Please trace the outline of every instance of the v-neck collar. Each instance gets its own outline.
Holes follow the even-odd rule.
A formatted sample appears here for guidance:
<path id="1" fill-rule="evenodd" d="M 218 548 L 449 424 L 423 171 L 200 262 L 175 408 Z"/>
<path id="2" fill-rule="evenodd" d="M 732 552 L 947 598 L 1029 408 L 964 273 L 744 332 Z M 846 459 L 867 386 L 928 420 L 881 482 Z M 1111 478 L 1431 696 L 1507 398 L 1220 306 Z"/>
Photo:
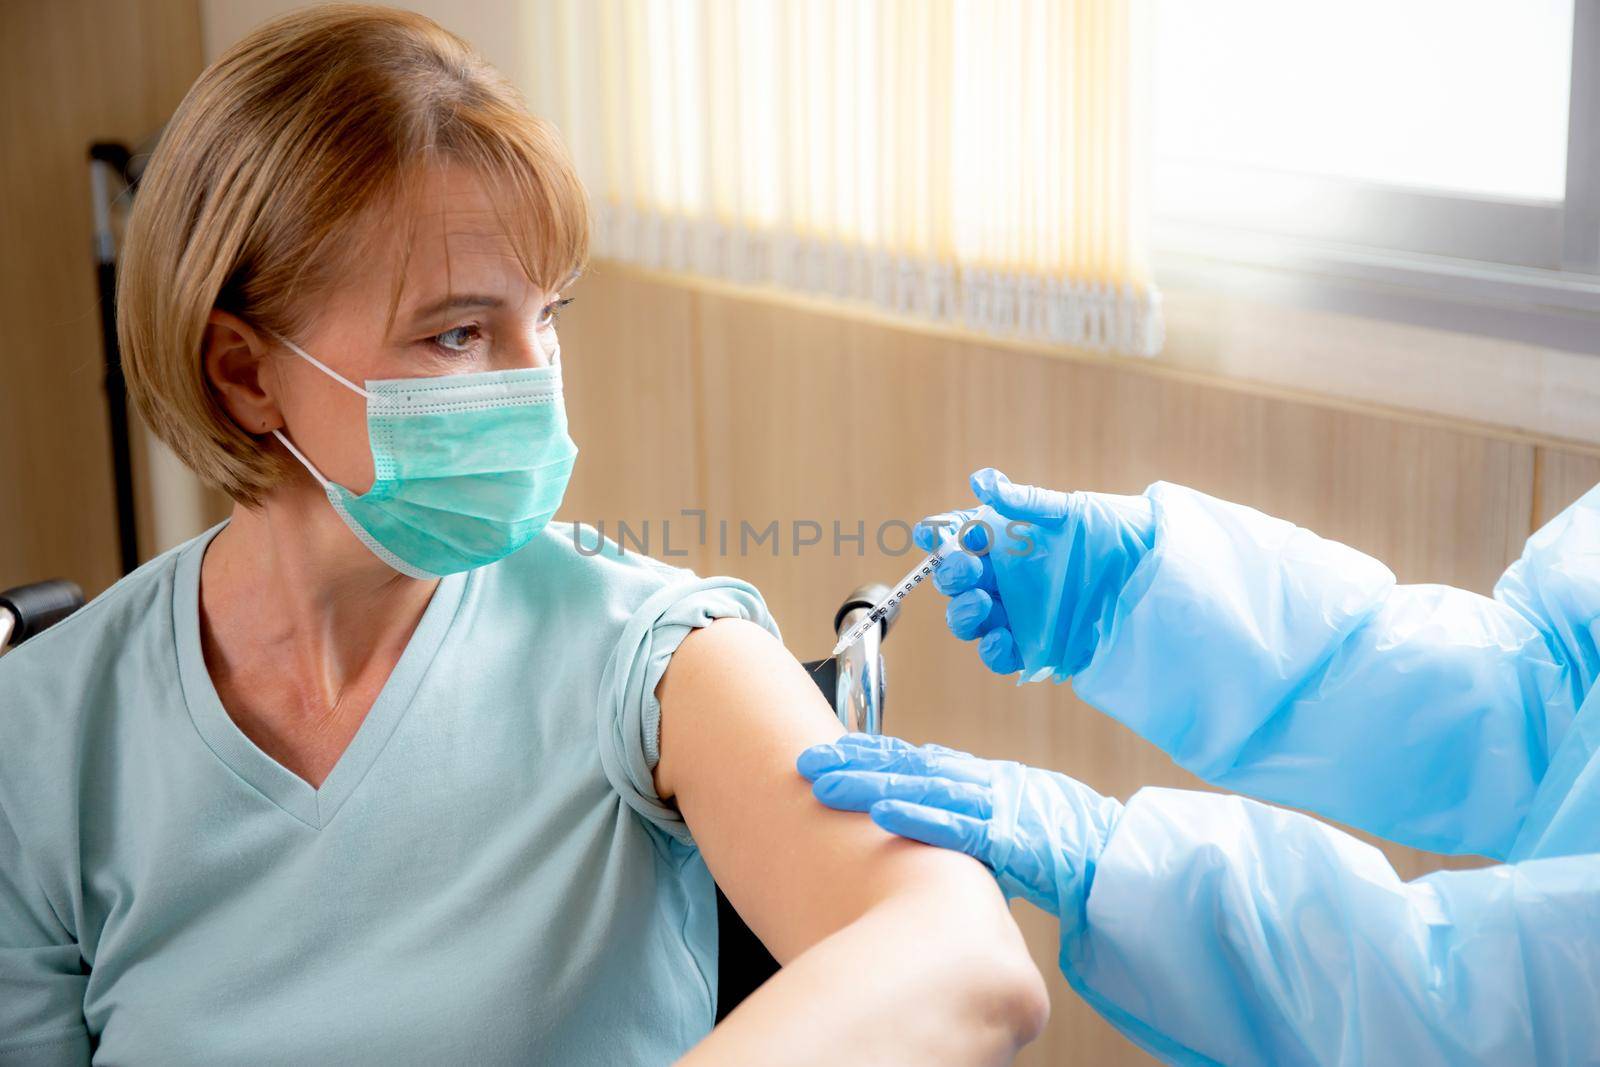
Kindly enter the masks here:
<path id="1" fill-rule="evenodd" d="M 370 770 L 410 706 L 422 678 L 438 650 L 455 615 L 472 571 L 442 577 L 397 663 L 357 731 L 320 788 L 316 788 L 263 752 L 237 727 L 223 706 L 205 664 L 200 635 L 199 578 L 204 551 L 218 532 L 227 524 L 226 520 L 202 534 L 179 554 L 176 564 L 173 605 L 179 672 L 185 703 L 196 728 L 213 753 L 238 776 L 284 810 L 316 830 L 327 825 Z"/>

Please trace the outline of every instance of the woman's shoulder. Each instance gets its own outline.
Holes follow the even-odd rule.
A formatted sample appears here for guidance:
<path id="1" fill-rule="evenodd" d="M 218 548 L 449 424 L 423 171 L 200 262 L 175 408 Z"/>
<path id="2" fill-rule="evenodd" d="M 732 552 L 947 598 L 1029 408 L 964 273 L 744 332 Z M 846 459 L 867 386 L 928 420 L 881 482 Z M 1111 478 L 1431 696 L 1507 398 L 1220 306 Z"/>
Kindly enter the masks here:
<path id="1" fill-rule="evenodd" d="M 674 566 L 605 537 L 599 529 L 581 524 L 553 523 L 531 545 L 496 566 L 508 567 L 496 588 L 512 588 L 539 606 L 539 616 L 571 639 L 563 645 L 576 672 L 593 672 L 601 770 L 623 801 L 650 824 L 683 845 L 694 843 L 680 814 L 656 795 L 652 772 L 659 757 L 660 705 L 655 692 L 672 656 L 689 633 L 721 619 L 740 619 L 758 624 L 782 640 L 760 592 L 743 580 L 727 576 L 700 576 L 687 567 Z M 508 597 L 505 626 L 518 625 Z"/>
<path id="2" fill-rule="evenodd" d="M 567 522 L 551 522 L 526 548 L 496 565 L 519 595 L 533 594 L 548 602 L 574 608 L 587 607 L 606 614 L 626 616 L 663 588 L 697 581 L 694 570 L 673 565 L 619 545 L 591 525 Z"/>
<path id="3" fill-rule="evenodd" d="M 501 629 L 549 637 L 552 629 L 571 641 L 569 648 L 592 647 L 609 655 L 619 647 L 650 642 L 650 631 L 664 627 L 674 633 L 732 615 L 754 619 L 777 632 L 758 590 L 738 578 L 723 576 L 702 577 L 690 568 L 675 566 L 618 544 L 590 525 L 551 522 L 525 549 L 487 568 L 474 596 L 479 617 L 491 619 Z"/>
<path id="4" fill-rule="evenodd" d="M 124 736 L 119 721 L 128 714 L 143 719 L 177 681 L 172 604 L 173 575 L 181 546 L 144 564 L 63 620 L 0 657 L 0 804 L 46 822 L 71 808 L 79 798 L 78 778 L 96 759 L 93 750 Z"/>
<path id="5" fill-rule="evenodd" d="M 192 542 L 187 542 L 156 556 L 103 591 L 78 610 L 0 658 L 0 704 L 26 703 L 44 690 L 81 682 L 85 677 L 113 667 L 123 658 L 147 656 L 150 643 L 172 642 L 172 591 L 177 558 Z"/>

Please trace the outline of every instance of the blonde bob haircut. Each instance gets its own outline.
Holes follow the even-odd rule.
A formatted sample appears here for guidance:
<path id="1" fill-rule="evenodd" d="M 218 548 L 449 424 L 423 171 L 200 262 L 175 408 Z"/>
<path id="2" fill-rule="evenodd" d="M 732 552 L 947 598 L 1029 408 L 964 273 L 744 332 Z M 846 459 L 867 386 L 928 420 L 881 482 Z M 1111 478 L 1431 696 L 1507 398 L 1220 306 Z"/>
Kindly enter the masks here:
<path id="1" fill-rule="evenodd" d="M 518 92 L 465 42 L 419 14 L 375 6 L 342 4 L 301 9 L 266 23 L 228 50 L 190 88 L 165 130 L 141 181 L 127 228 L 117 290 L 119 340 L 131 392 L 146 423 L 203 479 L 251 507 L 285 475 L 285 465 L 233 421 L 207 382 L 201 354 L 208 316 L 215 307 L 292 338 L 314 319 L 318 293 L 332 289 L 354 262 L 371 255 L 358 234 L 395 231 L 362 224 L 381 217 L 403 227 L 389 318 L 392 327 L 404 283 L 413 205 L 429 167 L 461 163 L 483 179 L 527 277 L 543 292 L 562 289 L 586 259 L 589 233 L 586 197 L 555 129 L 529 114 Z"/>

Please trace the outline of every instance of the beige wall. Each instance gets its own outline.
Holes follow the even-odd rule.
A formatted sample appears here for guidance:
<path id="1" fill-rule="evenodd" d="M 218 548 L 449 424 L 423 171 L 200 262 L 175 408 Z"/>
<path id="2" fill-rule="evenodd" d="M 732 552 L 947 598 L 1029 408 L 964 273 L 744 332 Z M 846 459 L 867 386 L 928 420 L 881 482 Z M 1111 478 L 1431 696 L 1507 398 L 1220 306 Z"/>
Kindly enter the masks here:
<path id="1" fill-rule="evenodd" d="M 387 5 L 420 12 L 471 42 L 516 85 L 526 86 L 536 77 L 537 50 L 524 45 L 531 38 L 532 10 L 535 0 L 400 0 Z M 260 23 L 287 11 L 312 5 L 305 0 L 198 0 L 202 23 L 204 56 L 207 64 Z"/>
<path id="2" fill-rule="evenodd" d="M 92 595 L 111 583 L 119 573 L 95 272 L 87 149 L 95 139 L 139 143 L 163 123 L 201 68 L 199 15 L 196 0 L 149 0 L 136 4 L 63 0 L 9 0 L 0 6 L 0 117 L 0 301 L 6 341 L 0 348 L 0 588 L 46 577 L 72 577 Z M 145 553 L 163 536 L 172 536 L 171 508 L 146 509 L 140 524 Z M 141 471 L 147 464 L 142 431 L 136 424 Z"/>
<path id="3" fill-rule="evenodd" d="M 652 552 L 661 553 L 660 522 L 674 518 L 673 547 L 685 547 L 697 529 L 679 510 L 704 507 L 713 536 L 678 563 L 750 579 L 764 591 L 796 656 L 818 657 L 832 644 L 829 624 L 838 599 L 860 580 L 898 578 L 909 558 L 879 553 L 869 537 L 865 557 L 832 555 L 829 544 L 794 555 L 787 539 L 779 556 L 719 554 L 716 523 L 820 520 L 831 543 L 831 523 L 913 518 L 968 501 L 965 473 L 987 464 L 1044 484 L 1135 493 L 1154 480 L 1176 481 L 1277 514 L 1385 559 L 1404 582 L 1443 582 L 1486 592 L 1534 528 L 1600 478 L 1600 455 L 1473 426 L 1373 412 L 1195 376 L 1154 363 L 1071 358 L 826 312 L 805 301 L 756 298 L 601 263 L 580 286 L 562 327 L 569 409 L 581 454 L 564 518 L 654 525 Z M 887 728 L 905 736 L 1058 768 L 1123 799 L 1145 784 L 1200 787 L 1158 751 L 1078 703 L 1067 686 L 1014 688 L 993 678 L 944 632 L 938 597 L 913 598 L 887 646 Z M 1142 1064 L 1144 1058 L 1076 1000 L 1055 970 L 1052 925 L 1021 905 L 1016 911 L 1053 986 L 1054 1017 L 1046 1038 L 1026 1055 L 1029 1064 Z M 1401 874 L 1411 877 L 1445 865 L 1443 858 L 1385 845 Z"/>
<path id="4" fill-rule="evenodd" d="M 1346 401 L 1362 407 L 1409 411 L 1583 445 L 1600 446 L 1600 357 L 1488 337 L 1332 313 L 1199 289 L 1172 286 L 1164 290 L 1169 342 L 1157 361 L 1164 365 Z"/>

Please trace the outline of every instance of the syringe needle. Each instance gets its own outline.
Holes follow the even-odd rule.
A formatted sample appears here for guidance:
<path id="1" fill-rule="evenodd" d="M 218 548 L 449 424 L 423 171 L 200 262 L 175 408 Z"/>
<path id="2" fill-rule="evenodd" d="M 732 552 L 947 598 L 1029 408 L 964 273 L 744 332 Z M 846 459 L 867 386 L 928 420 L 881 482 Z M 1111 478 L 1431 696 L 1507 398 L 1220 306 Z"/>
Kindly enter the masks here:
<path id="1" fill-rule="evenodd" d="M 943 542 L 926 557 L 892 588 L 891 592 L 880 601 L 861 619 L 841 635 L 830 656 L 836 657 L 856 642 L 872 627 L 888 614 L 891 608 L 899 603 L 930 576 L 943 559 L 956 545 L 956 538 L 948 532 Z"/>

